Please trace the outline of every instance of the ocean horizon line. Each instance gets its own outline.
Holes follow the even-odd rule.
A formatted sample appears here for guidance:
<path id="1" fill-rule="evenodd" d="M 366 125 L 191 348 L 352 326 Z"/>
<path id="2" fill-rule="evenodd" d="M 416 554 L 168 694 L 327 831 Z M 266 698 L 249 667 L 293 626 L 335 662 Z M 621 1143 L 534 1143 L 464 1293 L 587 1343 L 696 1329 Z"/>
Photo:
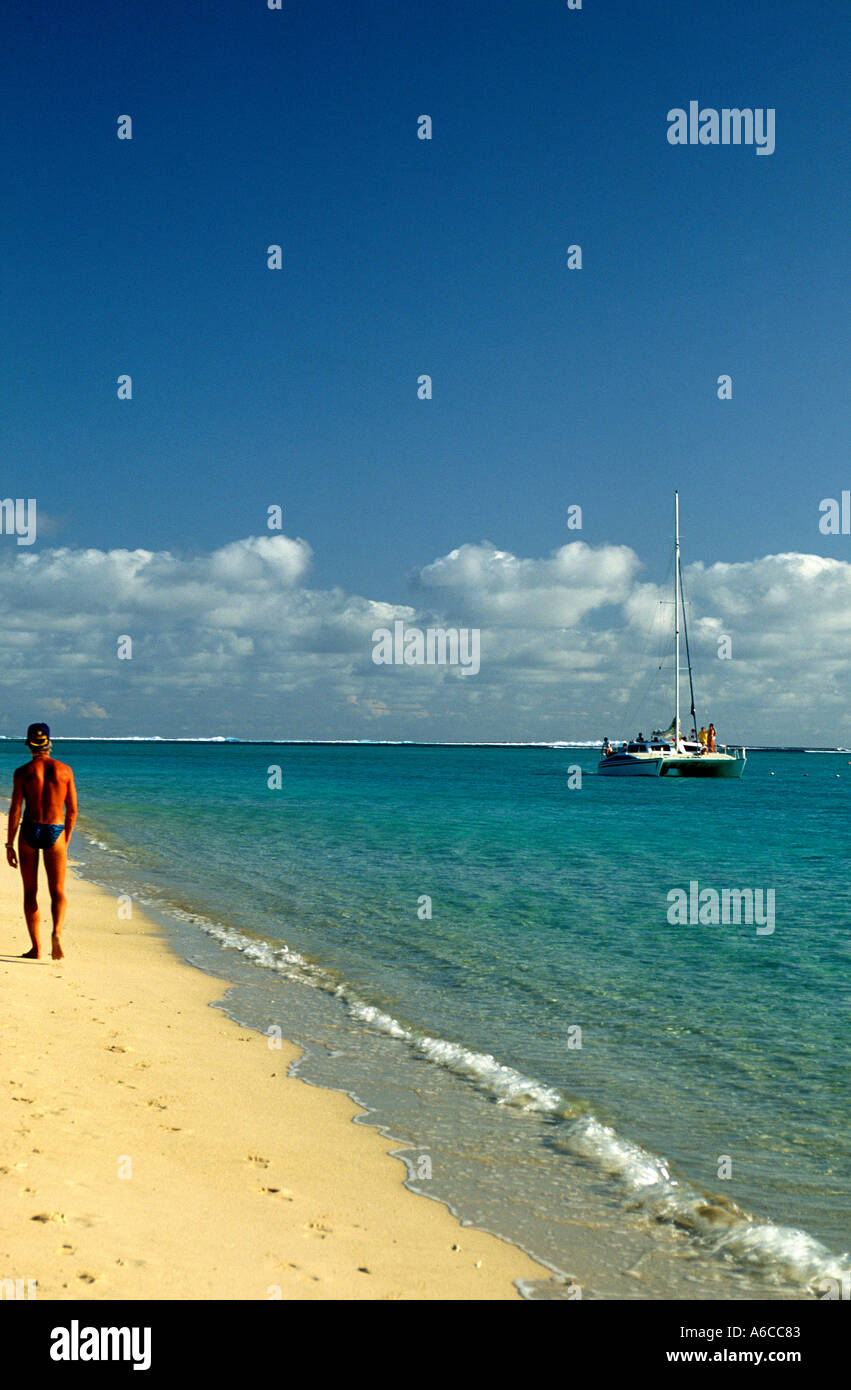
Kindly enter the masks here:
<path id="1" fill-rule="evenodd" d="M 597 749 L 602 747 L 604 740 L 492 740 L 453 741 L 449 740 L 374 739 L 250 738 L 220 735 L 202 736 L 144 735 L 88 735 L 71 734 L 52 736 L 53 744 L 72 742 L 108 742 L 190 744 L 235 744 L 253 746 L 342 746 L 453 748 L 510 748 Z M 826 745 L 754 745 L 745 745 L 748 753 L 847 753 L 851 750 L 842 746 Z M 23 739 L 17 736 L 0 734 L 0 742 L 24 743 Z M 617 736 L 612 742 L 626 741 L 626 737 Z"/>

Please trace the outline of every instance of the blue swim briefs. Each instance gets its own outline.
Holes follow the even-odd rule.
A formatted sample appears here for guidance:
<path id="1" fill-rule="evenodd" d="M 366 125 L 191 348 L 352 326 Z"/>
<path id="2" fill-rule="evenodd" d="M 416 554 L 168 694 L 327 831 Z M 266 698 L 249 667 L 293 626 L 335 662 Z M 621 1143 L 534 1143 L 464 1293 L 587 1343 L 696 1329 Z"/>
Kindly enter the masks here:
<path id="1" fill-rule="evenodd" d="M 64 824 L 55 824 L 39 823 L 23 820 L 21 827 L 21 833 L 27 845 L 34 849 L 53 847 L 64 830 Z"/>

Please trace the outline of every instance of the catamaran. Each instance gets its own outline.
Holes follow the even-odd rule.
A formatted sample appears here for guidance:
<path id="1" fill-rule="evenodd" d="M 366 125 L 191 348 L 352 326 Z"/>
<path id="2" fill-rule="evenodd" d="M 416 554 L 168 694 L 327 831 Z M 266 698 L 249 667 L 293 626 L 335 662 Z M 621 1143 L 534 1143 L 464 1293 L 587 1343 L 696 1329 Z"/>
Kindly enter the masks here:
<path id="1" fill-rule="evenodd" d="M 682 611 L 691 698 L 692 729 L 696 729 L 693 681 L 684 602 L 682 598 L 682 580 L 679 535 L 679 499 L 675 491 L 674 592 L 674 642 L 675 652 L 674 675 L 674 717 L 669 728 L 663 731 L 655 731 L 650 739 L 638 738 L 603 752 L 598 767 L 598 774 L 609 776 L 676 776 L 741 778 L 746 762 L 746 749 L 737 747 L 730 749 L 725 745 L 710 749 L 695 738 L 684 738 L 681 733 L 680 708 L 680 616 Z"/>

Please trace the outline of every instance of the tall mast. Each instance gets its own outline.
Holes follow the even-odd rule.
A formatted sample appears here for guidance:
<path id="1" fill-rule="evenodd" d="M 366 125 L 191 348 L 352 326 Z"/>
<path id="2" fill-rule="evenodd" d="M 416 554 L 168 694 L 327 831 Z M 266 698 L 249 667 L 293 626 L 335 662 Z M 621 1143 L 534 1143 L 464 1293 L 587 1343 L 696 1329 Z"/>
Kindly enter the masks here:
<path id="1" fill-rule="evenodd" d="M 680 721 L 679 717 L 680 699 L 680 585 L 679 581 L 680 565 L 678 491 L 675 491 L 675 549 L 674 566 L 675 588 L 675 749 L 679 752 L 680 740 Z"/>

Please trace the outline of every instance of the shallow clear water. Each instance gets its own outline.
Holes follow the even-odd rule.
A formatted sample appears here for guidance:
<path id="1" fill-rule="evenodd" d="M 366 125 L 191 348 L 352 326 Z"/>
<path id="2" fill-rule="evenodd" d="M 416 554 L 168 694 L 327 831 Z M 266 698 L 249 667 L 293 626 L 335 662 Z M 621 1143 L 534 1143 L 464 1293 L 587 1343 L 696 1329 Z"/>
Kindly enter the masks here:
<path id="1" fill-rule="evenodd" d="M 745 1271 L 802 1293 L 846 1267 L 851 1180 L 847 1126 L 847 998 L 851 763 L 846 756 L 751 755 L 743 781 L 597 778 L 595 754 L 566 749 L 69 743 L 54 750 L 76 767 L 84 831 L 73 850 L 91 877 L 183 914 L 179 947 L 199 963 L 230 976 L 238 951 L 240 984 L 231 1003 L 242 1019 L 265 1029 L 273 1021 L 308 1046 L 303 1075 L 356 1092 L 391 1132 L 410 1141 L 414 1184 L 521 1243 L 564 1272 L 576 1230 L 565 1219 L 567 1197 L 587 1229 L 657 1230 L 654 1259 L 707 1253 L 727 1296 L 760 1296 L 734 1282 Z M 774 890 L 774 931 L 751 924 L 670 925 L 668 893 L 696 881 L 700 888 Z M 0 744 L 4 791 L 19 755 Z M 281 767 L 281 790 L 269 789 L 269 766 Z M 582 767 L 582 787 L 571 788 L 567 769 Z"/>

